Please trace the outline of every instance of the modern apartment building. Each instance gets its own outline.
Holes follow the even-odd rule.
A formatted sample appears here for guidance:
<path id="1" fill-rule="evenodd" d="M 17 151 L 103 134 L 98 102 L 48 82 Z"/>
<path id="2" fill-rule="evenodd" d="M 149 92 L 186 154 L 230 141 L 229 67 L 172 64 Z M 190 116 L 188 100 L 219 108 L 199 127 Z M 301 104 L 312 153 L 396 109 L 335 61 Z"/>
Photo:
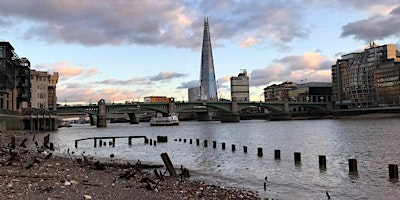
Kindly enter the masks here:
<path id="1" fill-rule="evenodd" d="M 234 99 L 237 101 L 248 102 L 249 100 L 249 78 L 245 69 L 244 68 L 240 74 L 236 77 L 234 77 L 234 76 L 230 78 L 231 88 L 231 97 L 232 101 Z"/>
<path id="2" fill-rule="evenodd" d="M 14 47 L 8 42 L 0 42 L 0 110 L 5 112 L 8 111 L 13 111 L 20 112 L 24 107 L 28 107 L 30 96 L 30 63 L 28 59 L 19 57 L 14 50 Z"/>
<path id="3" fill-rule="evenodd" d="M 390 44 L 379 46 L 372 42 L 369 47 L 362 52 L 352 53 L 344 55 L 332 66 L 332 99 L 335 109 L 346 108 L 350 108 L 355 109 L 360 108 L 375 107 L 396 106 L 400 105 L 400 87 L 399 83 L 400 67 L 400 53 L 396 49 L 395 45 Z"/>

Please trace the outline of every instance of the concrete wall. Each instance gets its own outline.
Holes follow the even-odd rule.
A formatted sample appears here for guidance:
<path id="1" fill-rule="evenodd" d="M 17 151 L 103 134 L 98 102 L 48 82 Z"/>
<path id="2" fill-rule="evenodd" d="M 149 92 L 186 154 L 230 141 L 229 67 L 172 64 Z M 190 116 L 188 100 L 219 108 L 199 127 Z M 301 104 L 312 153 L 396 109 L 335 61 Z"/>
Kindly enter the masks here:
<path id="1" fill-rule="evenodd" d="M 0 116 L 0 129 L 11 130 L 19 130 L 23 129 L 23 125 L 20 120 L 19 117 L 7 116 Z"/>

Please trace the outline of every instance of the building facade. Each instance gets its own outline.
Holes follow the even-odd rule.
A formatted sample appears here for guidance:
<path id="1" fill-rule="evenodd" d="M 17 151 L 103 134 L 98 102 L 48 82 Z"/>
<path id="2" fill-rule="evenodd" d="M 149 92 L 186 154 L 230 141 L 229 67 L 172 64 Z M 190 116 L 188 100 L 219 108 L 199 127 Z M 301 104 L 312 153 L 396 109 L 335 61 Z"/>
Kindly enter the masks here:
<path id="1" fill-rule="evenodd" d="M 57 72 L 55 72 L 51 75 L 50 75 L 48 87 L 48 109 L 51 110 L 56 110 L 57 106 L 57 95 L 56 88 L 58 81 L 59 77 L 59 73 Z"/>
<path id="2" fill-rule="evenodd" d="M 48 104 L 49 106 L 48 99 L 48 88 L 49 84 L 50 76 L 46 71 L 41 71 L 31 70 L 31 95 L 32 93 L 31 102 L 31 106 L 32 108 L 43 109 L 48 109 Z"/>
<path id="3" fill-rule="evenodd" d="M 232 77 L 230 78 L 231 86 L 231 97 L 232 101 L 234 99 L 237 101 L 248 102 L 249 100 L 249 78 L 246 70 L 242 70 L 242 72 L 236 77 Z"/>
<path id="4" fill-rule="evenodd" d="M 170 98 L 168 98 L 165 96 L 147 96 L 149 97 L 144 97 L 144 103 L 150 103 L 165 102 L 169 102 L 170 100 Z"/>
<path id="5" fill-rule="evenodd" d="M 195 102 L 200 100 L 200 95 L 201 87 L 191 87 L 193 88 L 189 88 L 188 91 L 188 101 L 191 102 Z"/>
<path id="6" fill-rule="evenodd" d="M 399 83 L 400 67 L 400 53 L 396 49 L 395 45 L 390 44 L 379 46 L 372 42 L 369 47 L 362 52 L 346 54 L 337 60 L 336 64 L 332 66 L 332 100 L 336 109 L 347 108 L 357 109 L 358 108 L 377 107 L 396 106 L 400 105 L 400 87 Z"/>
<path id="7" fill-rule="evenodd" d="M 30 63 L 28 59 L 19 57 L 14 50 L 14 47 L 8 42 L 0 42 L 0 110 L 7 111 L 13 111 L 20 112 L 24 108 L 29 106 L 30 94 Z"/>
<path id="8" fill-rule="evenodd" d="M 209 25 L 207 17 L 204 22 L 204 31 L 203 35 L 202 54 L 201 61 L 200 84 L 200 90 L 201 88 L 200 94 L 201 100 L 206 101 L 214 101 L 218 100 L 217 87 L 215 76 L 215 73 L 213 59 L 212 48 L 211 43 Z"/>
<path id="9" fill-rule="evenodd" d="M 293 82 L 287 81 L 283 83 L 278 85 L 276 84 L 271 85 L 265 88 L 264 89 L 264 97 L 265 101 L 281 101 L 288 100 L 290 99 L 289 92 L 291 90 L 295 88 L 297 88 L 297 84 Z"/>
<path id="10" fill-rule="evenodd" d="M 305 102 L 331 102 L 332 90 L 332 84 L 328 82 L 308 82 L 310 83 L 306 83 L 298 84 L 296 88 L 289 90 L 289 93 L 290 101 Z"/>

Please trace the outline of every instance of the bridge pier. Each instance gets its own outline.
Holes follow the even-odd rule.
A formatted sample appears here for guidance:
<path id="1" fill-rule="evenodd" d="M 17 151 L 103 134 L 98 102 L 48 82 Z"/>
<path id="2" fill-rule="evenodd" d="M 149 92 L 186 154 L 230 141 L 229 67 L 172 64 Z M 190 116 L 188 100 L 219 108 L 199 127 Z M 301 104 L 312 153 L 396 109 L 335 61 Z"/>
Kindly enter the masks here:
<path id="1" fill-rule="evenodd" d="M 139 115 L 134 113 L 130 113 L 128 114 L 129 116 L 129 120 L 130 124 L 139 124 L 139 119 L 140 121 Z"/>
<path id="2" fill-rule="evenodd" d="M 98 101 L 98 110 L 97 123 L 97 127 L 107 127 L 106 116 L 106 104 L 104 99 L 100 99 L 102 100 Z"/>
<path id="3" fill-rule="evenodd" d="M 90 114 L 89 117 L 90 121 L 90 125 L 92 126 L 97 125 L 97 116 Z"/>
<path id="4" fill-rule="evenodd" d="M 220 112 L 220 121 L 223 122 L 240 122 L 240 120 L 239 113 L 234 113 L 224 112 Z"/>
<path id="5" fill-rule="evenodd" d="M 209 112 L 200 112 L 202 113 L 197 113 L 198 119 L 198 121 L 212 121 L 212 115 L 209 114 Z"/>

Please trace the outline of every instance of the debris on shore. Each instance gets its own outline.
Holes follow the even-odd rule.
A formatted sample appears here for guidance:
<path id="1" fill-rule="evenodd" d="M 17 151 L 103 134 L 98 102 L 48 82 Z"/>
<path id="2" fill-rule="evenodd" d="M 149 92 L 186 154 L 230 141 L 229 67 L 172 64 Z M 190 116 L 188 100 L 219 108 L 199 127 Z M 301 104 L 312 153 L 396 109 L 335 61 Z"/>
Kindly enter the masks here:
<path id="1" fill-rule="evenodd" d="M 139 161 L 135 163 L 101 162 L 87 155 L 66 155 L 62 157 L 54 155 L 48 144 L 40 146 L 36 145 L 38 149 L 28 149 L 29 143 L 41 144 L 41 141 L 28 141 L 22 134 L 0 131 L 0 192 L 5 199 L 64 199 L 68 196 L 68 199 L 140 199 L 260 199 L 256 192 L 235 188 L 212 185 L 199 181 L 189 180 L 189 170 L 181 166 L 181 172 L 176 176 L 169 176 L 168 170 L 162 165 L 145 165 Z"/>

